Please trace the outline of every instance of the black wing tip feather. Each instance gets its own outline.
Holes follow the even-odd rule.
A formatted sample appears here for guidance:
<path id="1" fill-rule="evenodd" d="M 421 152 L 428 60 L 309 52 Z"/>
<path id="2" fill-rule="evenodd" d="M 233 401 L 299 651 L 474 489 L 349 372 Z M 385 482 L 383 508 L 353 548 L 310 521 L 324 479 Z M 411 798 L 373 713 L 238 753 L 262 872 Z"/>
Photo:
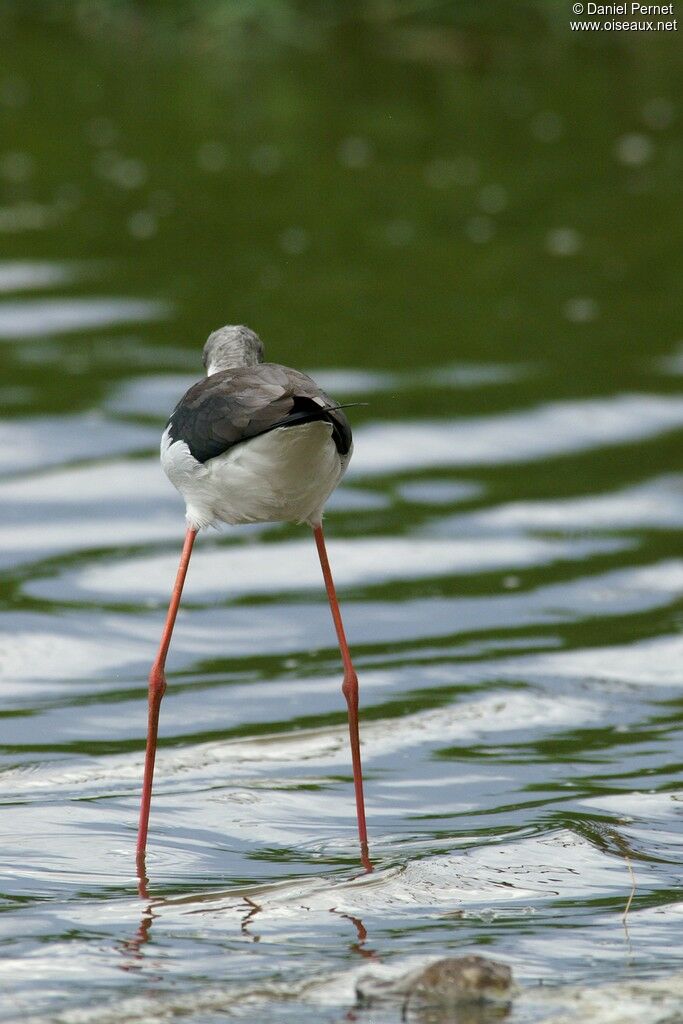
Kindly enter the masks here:
<path id="1" fill-rule="evenodd" d="M 316 421 L 326 421 L 332 425 L 332 438 L 339 454 L 344 457 L 351 450 L 352 438 L 351 428 L 346 417 L 339 407 L 331 403 L 323 407 L 312 397 L 294 394 L 288 397 L 292 405 L 284 415 L 273 407 L 273 420 L 259 430 L 257 422 L 247 423 L 243 426 L 231 419 L 229 396 L 219 392 L 212 395 L 207 390 L 204 400 L 198 404 L 196 400 L 200 393 L 195 384 L 177 405 L 168 422 L 167 429 L 171 443 L 182 440 L 186 443 L 193 457 L 200 463 L 204 463 L 253 438 L 266 434 L 275 429 L 293 427 Z M 321 396 L 328 402 L 327 396 Z"/>
<path id="2" fill-rule="evenodd" d="M 294 395 L 291 410 L 284 417 L 258 433 L 263 434 L 279 427 L 291 427 L 317 421 L 329 422 L 332 427 L 332 438 L 340 455 L 346 455 L 350 451 L 352 440 L 351 428 L 345 415 L 341 413 L 339 406 L 322 406 L 313 399 L 303 396 Z"/>

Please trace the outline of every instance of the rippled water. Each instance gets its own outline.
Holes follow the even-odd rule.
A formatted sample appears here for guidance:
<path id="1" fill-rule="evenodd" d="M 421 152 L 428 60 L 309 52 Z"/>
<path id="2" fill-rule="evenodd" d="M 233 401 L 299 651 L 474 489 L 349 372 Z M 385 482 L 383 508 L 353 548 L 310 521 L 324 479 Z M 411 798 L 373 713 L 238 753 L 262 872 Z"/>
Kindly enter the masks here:
<path id="1" fill-rule="evenodd" d="M 5 417 L 0 421 L 2 766 L 0 1019 L 40 1022 L 215 1020 L 398 1021 L 401 1006 L 354 1007 L 356 982 L 366 972 L 394 976 L 439 957 L 476 952 L 509 963 L 519 987 L 507 1020 L 681 1020 L 682 842 L 681 742 L 683 515 L 681 348 L 666 303 L 643 286 L 639 300 L 651 323 L 615 328 L 608 308 L 626 309 L 649 246 L 635 226 L 648 209 L 663 238 L 671 228 L 664 197 L 675 175 L 675 136 L 659 135 L 662 156 L 624 214 L 629 233 L 619 273 L 601 251 L 600 217 L 555 184 L 562 212 L 547 212 L 532 230 L 540 240 L 571 214 L 589 242 L 586 263 L 563 278 L 539 250 L 517 285 L 506 276 L 505 245 L 518 245 L 517 212 L 533 220 L 538 194 L 526 199 L 518 177 L 526 158 L 551 179 L 570 157 L 532 155 L 547 110 L 526 79 L 528 138 L 504 166 L 476 136 L 468 143 L 482 184 L 499 179 L 511 196 L 512 220 L 486 248 L 460 227 L 454 246 L 481 308 L 473 320 L 433 270 L 443 228 L 420 220 L 412 243 L 392 174 L 418 175 L 434 211 L 469 202 L 464 172 L 436 165 L 452 151 L 442 135 L 450 116 L 477 131 L 441 78 L 439 58 L 414 74 L 444 100 L 442 116 L 411 91 L 403 125 L 364 123 L 362 91 L 335 125 L 330 146 L 343 181 L 324 203 L 342 239 L 347 209 L 367 209 L 368 237 L 346 264 L 352 307 L 344 308 L 343 252 L 303 254 L 290 193 L 309 155 L 308 121 L 326 124 L 325 88 L 316 107 L 293 117 L 257 103 L 258 145 L 232 127 L 179 120 L 176 155 L 159 156 L 121 96 L 111 111 L 103 99 L 118 74 L 92 39 L 70 52 L 85 64 L 69 101 L 52 94 L 55 54 L 45 63 L 32 22 L 14 41 L 34 76 L 11 67 L 2 92 L 14 150 L 28 146 L 20 125 L 69 109 L 55 170 L 83 194 L 73 220 L 26 228 L 26 202 L 46 203 L 54 182 L 39 142 L 32 185 L 5 178 L 7 256 L 0 263 Z M 355 459 L 326 517 L 330 554 L 360 679 L 367 808 L 374 872 L 366 876 L 359 864 L 340 665 L 313 544 L 304 528 L 269 526 L 206 532 L 197 543 L 169 659 L 145 887 L 139 894 L 134 852 L 146 717 L 146 685 L 183 536 L 183 505 L 158 468 L 157 443 L 166 414 L 199 372 L 202 336 L 229 319 L 247 319 L 263 332 L 271 358 L 308 368 L 339 400 L 354 402 Z M 272 203 L 257 226 L 215 193 L 216 216 L 244 243 L 240 255 L 207 246 L 212 222 L 184 205 L 178 169 L 205 176 L 210 196 L 219 170 L 248 204 Z M 141 168 L 82 157 L 110 128 L 119 157 L 143 160 L 147 192 L 123 210 L 121 194 Z M 603 319 L 562 314 L 563 304 L 589 285 L 605 291 Z M 506 305 L 490 338 L 486 281 L 496 261 Z M 401 321 L 406 266 L 392 260 L 398 238 L 413 264 L 412 321 Z M 434 151 L 424 167 L 412 147 L 416 110 L 426 117 Z M 167 122 L 168 53 L 146 98 Z M 300 73 L 355 50 L 358 40 L 294 60 Z M 267 44 L 263 75 L 293 85 L 277 44 Z M 388 82 L 411 71 L 388 47 L 378 67 Z M 260 285 L 252 294 L 238 287 L 245 257 Z M 482 78 L 491 85 L 512 73 L 502 57 Z M 286 230 L 279 257 L 257 240 Z M 157 203 L 159 239 L 138 213 Z M 585 128 L 601 115 L 590 102 L 579 110 Z M 368 267 L 383 321 L 368 306 Z M 479 73 L 456 63 L 460 89 Z M 581 60 L 564 53 L 558 67 L 575 71 Z M 608 149 L 626 128 L 613 116 Z M 394 152 L 409 154 L 407 171 L 393 167 Z M 29 81 L 21 118 L 12 103 Z M 350 80 L 369 84 L 360 66 Z"/>

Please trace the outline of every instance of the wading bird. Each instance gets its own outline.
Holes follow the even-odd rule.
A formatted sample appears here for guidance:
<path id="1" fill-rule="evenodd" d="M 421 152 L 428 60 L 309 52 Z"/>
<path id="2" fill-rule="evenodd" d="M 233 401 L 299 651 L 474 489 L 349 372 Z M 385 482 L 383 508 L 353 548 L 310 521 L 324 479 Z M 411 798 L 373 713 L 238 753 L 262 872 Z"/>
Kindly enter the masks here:
<path id="1" fill-rule="evenodd" d="M 276 364 L 264 362 L 264 347 L 258 336 L 246 326 L 226 326 L 209 335 L 202 354 L 207 377 L 191 387 L 174 409 L 161 440 L 161 461 L 164 471 L 185 500 L 187 528 L 180 563 L 157 656 L 149 675 L 147 741 L 137 847 L 138 866 L 144 865 L 161 699 L 166 689 L 165 662 L 195 538 L 200 529 L 215 523 L 304 522 L 312 528 L 344 667 L 342 689 L 347 705 L 361 860 L 367 870 L 371 870 L 366 831 L 358 720 L 358 683 L 345 635 L 326 550 L 322 524 L 323 507 L 344 474 L 352 453 L 352 432 L 343 411 L 304 373 Z"/>

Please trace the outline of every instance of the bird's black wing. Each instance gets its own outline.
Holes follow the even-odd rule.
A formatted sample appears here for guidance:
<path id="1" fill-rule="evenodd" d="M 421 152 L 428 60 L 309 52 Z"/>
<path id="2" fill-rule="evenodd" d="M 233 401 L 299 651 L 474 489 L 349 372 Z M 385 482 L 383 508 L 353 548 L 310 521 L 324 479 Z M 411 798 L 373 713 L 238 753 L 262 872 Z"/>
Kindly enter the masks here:
<path id="1" fill-rule="evenodd" d="M 238 444 L 280 427 L 291 427 L 316 420 L 328 421 L 332 427 L 332 437 L 339 453 L 344 456 L 350 451 L 352 439 L 350 426 L 343 412 L 306 374 L 275 364 L 263 363 L 255 366 L 232 369 L 214 374 L 192 386 L 177 405 L 167 425 L 171 442 L 183 440 L 196 460 L 202 463 L 223 453 Z"/>

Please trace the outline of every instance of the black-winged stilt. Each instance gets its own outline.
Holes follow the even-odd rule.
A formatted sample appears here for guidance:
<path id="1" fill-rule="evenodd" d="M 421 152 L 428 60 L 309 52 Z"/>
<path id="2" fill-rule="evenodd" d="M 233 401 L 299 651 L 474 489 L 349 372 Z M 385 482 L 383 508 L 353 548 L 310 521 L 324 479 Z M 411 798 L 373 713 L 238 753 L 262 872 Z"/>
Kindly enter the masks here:
<path id="1" fill-rule="evenodd" d="M 213 523 L 292 522 L 309 524 L 313 531 L 344 668 L 342 689 L 347 704 L 361 859 L 366 869 L 371 870 L 366 831 L 358 722 L 358 681 L 349 651 L 328 560 L 322 526 L 323 507 L 344 473 L 352 453 L 352 432 L 343 411 L 306 374 L 280 365 L 263 362 L 265 348 L 257 335 L 246 326 L 225 326 L 210 335 L 202 351 L 207 377 L 191 387 L 176 406 L 161 439 L 161 460 L 164 471 L 185 500 L 187 529 L 180 563 L 157 656 L 149 674 L 147 742 L 137 848 L 139 867 L 144 861 L 150 808 L 160 705 L 166 686 L 164 667 L 194 542 L 199 529 Z"/>

